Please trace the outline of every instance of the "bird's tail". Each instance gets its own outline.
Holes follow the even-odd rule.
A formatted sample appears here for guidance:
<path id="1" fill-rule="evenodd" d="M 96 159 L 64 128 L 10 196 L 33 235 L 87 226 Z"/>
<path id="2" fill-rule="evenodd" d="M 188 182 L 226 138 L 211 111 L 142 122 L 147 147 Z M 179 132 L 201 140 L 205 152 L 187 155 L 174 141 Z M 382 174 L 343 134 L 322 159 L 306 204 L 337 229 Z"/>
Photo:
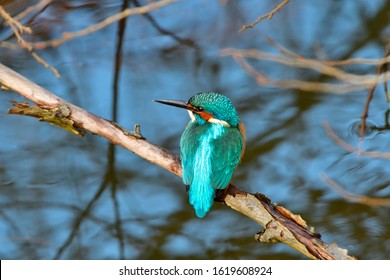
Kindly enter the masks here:
<path id="1" fill-rule="evenodd" d="M 190 204 L 194 207 L 197 217 L 202 218 L 203 218 L 210 209 L 213 204 L 214 201 L 215 191 L 210 185 L 200 184 L 199 184 L 198 180 L 194 180 L 189 189 L 189 200 Z"/>

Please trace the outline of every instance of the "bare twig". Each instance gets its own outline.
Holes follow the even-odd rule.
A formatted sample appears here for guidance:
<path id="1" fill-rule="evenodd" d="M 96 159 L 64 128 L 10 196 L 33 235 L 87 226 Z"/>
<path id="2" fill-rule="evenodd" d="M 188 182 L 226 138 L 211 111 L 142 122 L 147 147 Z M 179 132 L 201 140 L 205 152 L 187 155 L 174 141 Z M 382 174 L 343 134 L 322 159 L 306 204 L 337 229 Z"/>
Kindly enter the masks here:
<path id="1" fill-rule="evenodd" d="M 260 194 L 253 194 L 240 190 L 231 184 L 223 197 L 219 197 L 226 205 L 259 223 L 265 230 L 256 236 L 257 240 L 264 242 L 283 242 L 309 257 L 315 259 L 349 259 L 354 258 L 347 254 L 346 250 L 338 248 L 335 244 L 329 245 L 321 240 L 319 235 L 309 230 L 305 223 L 298 216 L 279 206 L 275 206 L 268 198 Z M 182 173 L 180 158 L 134 134 L 127 133 L 117 125 L 90 113 L 74 105 L 69 103 L 18 74 L 0 63 L 0 84 L 20 94 L 33 102 L 38 106 L 52 109 L 60 107 L 69 109 L 68 119 L 72 120 L 72 126 L 85 130 L 104 137 L 114 144 L 122 146 L 143 158 L 169 171 L 178 176 Z"/>
<path id="2" fill-rule="evenodd" d="M 80 37 L 85 36 L 100 30 L 106 27 L 127 17 L 141 14 L 145 14 L 163 7 L 179 0 L 159 0 L 161 1 L 151 2 L 144 6 L 132 8 L 128 8 L 118 13 L 111 16 L 96 24 L 88 26 L 89 27 L 73 32 L 64 32 L 60 38 L 53 39 L 45 41 L 35 42 L 30 43 L 33 48 L 37 49 L 41 49 L 49 47 L 57 47 L 62 44 L 70 40 Z M 17 46 L 10 43 L 4 42 L 0 43 L 5 47 L 16 48 Z"/>
<path id="3" fill-rule="evenodd" d="M 29 51 L 30 53 L 34 58 L 37 62 L 43 65 L 51 71 L 52 71 L 57 78 L 61 77 L 60 76 L 57 70 L 46 62 L 46 61 L 36 54 L 31 44 L 24 40 L 24 39 L 21 35 L 21 33 L 25 32 L 30 33 L 32 32 L 30 28 L 29 27 L 25 27 L 7 13 L 1 5 L 0 6 L 0 16 L 3 17 L 12 30 L 18 41 L 21 47 Z"/>
<path id="4" fill-rule="evenodd" d="M 374 206 L 389 207 L 390 205 L 390 198 L 375 198 L 362 195 L 352 194 L 354 193 L 348 192 L 348 191 L 326 175 L 325 174 L 321 174 L 320 178 L 324 182 L 336 192 L 344 198 L 348 200 L 353 202 L 370 206 Z"/>
<path id="5" fill-rule="evenodd" d="M 28 33 L 32 33 L 32 30 L 28 27 L 23 26 L 19 21 L 10 16 L 8 12 L 7 13 L 1 4 L 0 6 L 0 16 L 4 18 L 5 21 L 10 27 L 14 27 L 19 34 L 19 32 L 21 33 L 25 32 Z"/>
<path id="6" fill-rule="evenodd" d="M 101 22 L 78 31 L 74 32 L 67 32 L 63 33 L 61 38 L 38 42 L 26 42 L 20 34 L 19 30 L 31 33 L 31 29 L 20 24 L 17 20 L 13 18 L 5 11 L 0 4 L 0 14 L 7 22 L 13 31 L 21 47 L 27 49 L 36 60 L 54 73 L 58 79 L 60 76 L 57 70 L 35 53 L 34 49 L 38 49 L 50 47 L 56 47 L 69 40 L 88 35 L 108 26 L 109 25 L 129 16 L 140 14 L 144 14 L 177 1 L 179 0 L 160 0 L 141 7 L 132 8 L 128 8 L 121 12 L 107 18 Z M 43 7 L 51 2 L 43 0 L 36 5 L 31 7 L 18 15 L 18 18 L 22 18 L 32 11 L 39 8 Z M 11 48 L 17 48 L 18 45 L 7 42 L 0 42 L 0 46 Z"/>
<path id="7" fill-rule="evenodd" d="M 274 15 L 275 14 L 284 6 L 288 4 L 290 0 L 284 0 L 284 1 L 277 5 L 273 10 L 268 13 L 258 17 L 253 23 L 247 25 L 243 25 L 241 29 L 240 28 L 239 33 L 244 31 L 247 29 L 252 28 L 264 19 L 267 18 L 270 20 L 271 20 Z"/>
<path id="8" fill-rule="evenodd" d="M 383 58 L 378 59 L 358 58 L 354 58 L 336 61 L 332 60 L 322 60 L 321 62 L 330 66 L 344 66 L 358 64 L 378 65 L 382 65 L 390 62 L 390 57 L 385 57 Z"/>
<path id="9" fill-rule="evenodd" d="M 37 10 L 43 9 L 49 5 L 54 0 L 41 0 L 41 1 L 34 5 L 32 5 L 27 8 L 23 11 L 14 17 L 15 20 L 19 21 L 27 16 L 33 12 Z"/>
<path id="10" fill-rule="evenodd" d="M 256 80 L 259 85 L 268 85 L 283 88 L 292 88 L 301 90 L 306 91 L 311 91 L 327 93 L 336 93 L 340 94 L 362 89 L 365 87 L 347 84 L 322 83 L 318 82 L 312 82 L 301 80 L 279 80 L 270 78 L 253 68 L 243 57 L 239 55 L 235 55 L 234 58 L 239 64 L 243 69 L 246 72 L 250 75 Z"/>
<path id="11" fill-rule="evenodd" d="M 270 53 L 259 51 L 254 49 L 242 50 L 229 49 L 225 49 L 221 51 L 221 55 L 230 55 L 238 57 L 250 58 L 254 58 L 259 60 L 263 60 L 275 62 L 289 66 L 294 67 L 304 68 L 316 71 L 322 74 L 328 75 L 346 83 L 351 84 L 359 85 L 365 87 L 370 86 L 376 82 L 385 82 L 388 78 L 383 74 L 379 76 L 375 75 L 361 75 L 351 74 L 344 71 L 340 69 L 327 65 L 319 61 L 313 59 L 305 58 L 301 56 L 293 58 L 294 57 L 288 57 L 280 56 Z"/>
<path id="12" fill-rule="evenodd" d="M 319 60 L 320 62 L 329 66 L 344 66 L 358 64 L 378 65 L 380 66 L 385 64 L 390 63 L 389 51 L 390 51 L 390 43 L 389 41 L 388 46 L 389 49 L 385 54 L 383 58 L 376 59 L 362 58 L 353 58 L 342 60 Z M 304 57 L 284 47 L 272 39 L 267 37 L 268 38 L 266 38 L 269 44 L 273 46 L 277 49 L 283 54 L 294 58 L 304 58 Z M 384 72 L 386 71 L 381 71 Z"/>
<path id="13" fill-rule="evenodd" d="M 258 82 L 267 82 L 268 85 L 286 88 L 294 88 L 308 91 L 312 91 L 334 93 L 344 93 L 369 88 L 376 83 L 384 83 L 390 80 L 390 76 L 385 72 L 379 75 L 361 75 L 351 74 L 337 68 L 316 60 L 302 57 L 284 49 L 283 53 L 288 55 L 287 57 L 273 54 L 252 49 L 247 50 L 225 49 L 220 52 L 221 55 L 230 55 L 238 61 L 245 71 L 256 78 Z M 286 65 L 292 67 L 297 67 L 309 69 L 334 78 L 343 83 L 327 83 L 311 82 L 299 80 L 282 80 L 272 79 L 262 74 L 257 75 L 258 71 L 251 67 L 249 63 L 243 63 L 244 59 L 252 58 L 266 61 L 270 61 Z"/>
<path id="14" fill-rule="evenodd" d="M 272 39 L 268 37 L 266 37 L 267 40 L 269 44 L 273 46 L 277 49 L 279 50 L 279 52 L 289 57 L 296 58 L 303 58 L 303 57 L 282 46 L 282 45 L 278 43 Z"/>

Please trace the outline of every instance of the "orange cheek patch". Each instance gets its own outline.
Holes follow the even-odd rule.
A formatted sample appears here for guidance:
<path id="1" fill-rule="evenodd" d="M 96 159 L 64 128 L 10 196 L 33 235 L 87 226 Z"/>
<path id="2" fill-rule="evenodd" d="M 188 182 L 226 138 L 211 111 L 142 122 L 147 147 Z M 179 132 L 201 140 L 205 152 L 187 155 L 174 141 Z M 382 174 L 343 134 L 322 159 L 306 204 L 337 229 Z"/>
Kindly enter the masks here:
<path id="1" fill-rule="evenodd" d="M 201 118 L 207 121 L 212 118 L 213 118 L 213 115 L 209 113 L 203 111 L 203 112 L 196 113 L 201 117 Z"/>

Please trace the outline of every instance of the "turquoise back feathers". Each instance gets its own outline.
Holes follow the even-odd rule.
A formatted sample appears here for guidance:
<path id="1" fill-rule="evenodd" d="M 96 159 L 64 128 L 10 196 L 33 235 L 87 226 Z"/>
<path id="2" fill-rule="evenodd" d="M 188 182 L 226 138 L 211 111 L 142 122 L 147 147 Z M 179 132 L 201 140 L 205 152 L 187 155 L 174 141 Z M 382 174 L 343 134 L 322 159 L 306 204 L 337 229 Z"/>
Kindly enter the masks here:
<path id="1" fill-rule="evenodd" d="M 158 102 L 187 109 L 191 117 L 190 121 L 182 135 L 180 142 L 182 169 L 182 176 L 184 184 L 189 186 L 189 202 L 194 207 L 196 215 L 200 218 L 204 217 L 213 205 L 216 189 L 225 189 L 229 184 L 243 153 L 245 137 L 243 126 L 240 122 L 236 109 L 228 98 L 218 93 L 198 93 L 187 102 L 160 100 Z"/>

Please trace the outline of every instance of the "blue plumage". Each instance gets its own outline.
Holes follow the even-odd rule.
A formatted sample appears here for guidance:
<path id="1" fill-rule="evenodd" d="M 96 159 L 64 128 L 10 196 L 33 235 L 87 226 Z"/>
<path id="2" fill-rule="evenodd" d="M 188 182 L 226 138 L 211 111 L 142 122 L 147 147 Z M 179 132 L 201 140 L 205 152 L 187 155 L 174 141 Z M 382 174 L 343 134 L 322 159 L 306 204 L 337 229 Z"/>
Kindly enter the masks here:
<path id="1" fill-rule="evenodd" d="M 222 125 L 209 123 L 201 124 L 194 121 L 189 123 L 181 138 L 180 144 L 183 174 L 183 183 L 189 186 L 189 196 L 190 204 L 193 206 L 198 217 L 204 217 L 211 207 L 213 203 L 216 189 L 225 189 L 229 184 L 236 167 L 239 163 L 242 146 L 242 137 L 238 129 L 232 128 L 228 128 Z"/>
<path id="2" fill-rule="evenodd" d="M 217 93 L 199 93 L 191 98 L 188 102 L 160 100 L 158 102 L 187 109 L 191 115 L 191 120 L 183 133 L 180 143 L 182 166 L 182 175 L 184 184 L 189 186 L 189 202 L 194 207 L 196 215 L 200 218 L 204 217 L 211 207 L 214 201 L 215 193 L 216 189 L 225 189 L 229 184 L 243 153 L 245 136 L 243 126 L 240 122 L 237 112 L 230 100 L 226 97 Z"/>

